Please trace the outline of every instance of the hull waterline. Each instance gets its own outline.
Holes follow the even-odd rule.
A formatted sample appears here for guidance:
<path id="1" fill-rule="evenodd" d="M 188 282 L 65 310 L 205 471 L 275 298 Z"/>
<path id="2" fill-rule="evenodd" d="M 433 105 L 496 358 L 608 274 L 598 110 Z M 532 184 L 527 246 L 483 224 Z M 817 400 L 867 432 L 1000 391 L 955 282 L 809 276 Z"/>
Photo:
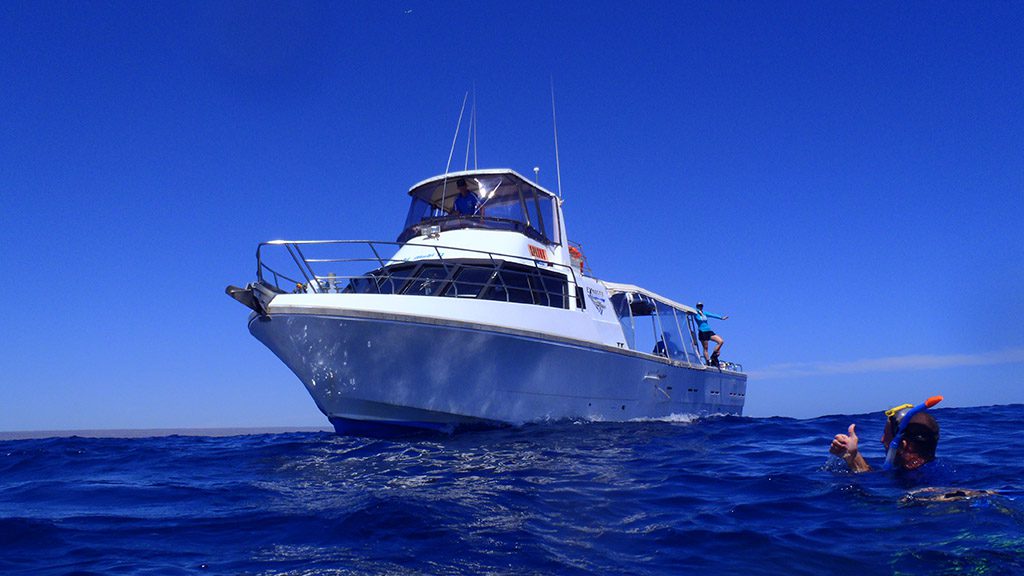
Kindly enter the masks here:
<path id="1" fill-rule="evenodd" d="M 441 431 L 563 419 L 583 419 L 613 421 L 665 417 L 675 414 L 741 414 L 745 395 L 746 376 L 712 368 L 682 366 L 632 352 L 513 333 L 483 330 L 454 323 L 431 323 L 385 318 L 350 317 L 345 315 L 281 314 L 268 316 L 252 315 L 249 330 L 294 372 L 339 433 L 369 435 L 418 430 Z"/>

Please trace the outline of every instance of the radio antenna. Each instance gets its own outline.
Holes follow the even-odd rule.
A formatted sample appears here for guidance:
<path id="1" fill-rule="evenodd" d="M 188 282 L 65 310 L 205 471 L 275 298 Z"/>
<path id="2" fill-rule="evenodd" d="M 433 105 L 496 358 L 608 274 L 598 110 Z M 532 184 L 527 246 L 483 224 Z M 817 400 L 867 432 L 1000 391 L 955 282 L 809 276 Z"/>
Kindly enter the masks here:
<path id="1" fill-rule="evenodd" d="M 477 136 L 477 115 L 475 81 L 473 87 L 473 101 L 472 116 L 473 120 L 472 124 L 473 130 L 473 148 L 474 166 L 474 170 L 478 169 L 477 148 L 478 143 Z"/>
<path id="2" fill-rule="evenodd" d="M 562 201 L 562 188 L 560 176 L 560 172 L 559 151 L 557 133 L 557 124 L 553 75 L 551 78 L 551 92 L 552 110 L 554 134 L 554 140 L 556 160 L 556 165 L 557 187 L 559 198 Z"/>
<path id="3" fill-rule="evenodd" d="M 443 210 L 446 193 L 447 179 L 455 147 L 460 130 L 462 120 L 469 93 L 468 90 L 464 96 L 456 129 L 445 170 L 444 177 L 441 203 L 440 207 Z"/>
<path id="4" fill-rule="evenodd" d="M 473 113 L 472 108 L 469 121 L 469 126 L 467 132 L 468 135 L 466 145 L 464 166 L 464 170 L 468 170 L 468 163 L 472 141 L 472 137 Z"/>
<path id="5" fill-rule="evenodd" d="M 471 108 L 470 123 L 467 132 L 468 136 L 467 140 L 465 157 L 464 170 L 468 170 L 468 162 L 470 155 L 470 147 L 472 146 L 474 165 L 474 169 L 477 169 L 477 154 L 476 103 L 475 82 L 472 89 L 473 98 Z"/>

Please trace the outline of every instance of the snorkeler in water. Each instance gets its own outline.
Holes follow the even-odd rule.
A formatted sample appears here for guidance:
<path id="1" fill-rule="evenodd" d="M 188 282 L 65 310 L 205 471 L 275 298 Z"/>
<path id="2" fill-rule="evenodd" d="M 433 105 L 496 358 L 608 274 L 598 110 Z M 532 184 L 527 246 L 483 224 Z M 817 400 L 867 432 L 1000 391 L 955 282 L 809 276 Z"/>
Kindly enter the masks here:
<path id="1" fill-rule="evenodd" d="M 982 490 L 948 487 L 929 487 L 911 491 L 900 499 L 900 503 L 909 504 L 920 503 L 965 501 L 992 496 L 999 495 L 999 492 L 992 490 Z"/>
<path id="2" fill-rule="evenodd" d="M 914 470 L 933 460 L 939 437 L 939 424 L 926 410 L 942 401 L 942 396 L 935 396 L 916 406 L 906 404 L 889 409 L 885 413 L 887 419 L 881 442 L 886 451 L 886 459 L 881 469 L 887 470 L 894 467 L 905 470 Z M 873 470 L 859 451 L 859 439 L 855 431 L 856 424 L 850 424 L 847 434 L 837 434 L 831 443 L 830 452 L 844 460 L 851 471 L 858 473 Z"/>

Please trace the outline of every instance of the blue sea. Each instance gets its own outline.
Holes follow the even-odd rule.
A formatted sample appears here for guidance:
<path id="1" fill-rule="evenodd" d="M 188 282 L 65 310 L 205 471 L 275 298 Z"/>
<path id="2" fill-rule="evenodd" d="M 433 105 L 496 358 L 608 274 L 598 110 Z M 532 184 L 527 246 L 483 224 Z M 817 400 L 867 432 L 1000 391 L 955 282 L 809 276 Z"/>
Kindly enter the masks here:
<path id="1" fill-rule="evenodd" d="M 934 410 L 942 428 L 938 459 L 918 472 L 851 474 L 826 454 L 831 437 L 856 421 L 868 461 L 880 462 L 881 414 L 831 416 L 812 419 L 721 417 L 631 423 L 563 422 L 452 435 L 387 440 L 341 437 L 325 432 L 263 434 L 220 437 L 183 435 L 145 438 L 53 438 L 0 441 L 0 574 L 249 574 L 253 575 L 442 574 L 1024 574 L 1024 405 Z M 933 501 L 915 490 L 931 487 L 997 490 L 1001 494 L 953 501 Z"/>

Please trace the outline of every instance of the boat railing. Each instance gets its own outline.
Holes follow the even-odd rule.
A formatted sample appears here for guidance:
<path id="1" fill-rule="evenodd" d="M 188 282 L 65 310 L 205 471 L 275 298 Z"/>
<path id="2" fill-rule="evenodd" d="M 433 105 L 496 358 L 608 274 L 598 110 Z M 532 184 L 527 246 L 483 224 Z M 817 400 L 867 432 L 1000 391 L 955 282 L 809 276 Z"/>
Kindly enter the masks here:
<path id="1" fill-rule="evenodd" d="M 568 241 L 570 257 L 571 262 L 574 269 L 578 269 L 582 275 L 593 277 L 593 272 L 586 258 L 583 250 L 583 246 L 579 243 L 574 241 Z"/>
<path id="2" fill-rule="evenodd" d="M 364 292 L 394 294 L 399 292 L 409 294 L 463 297 L 477 297 L 487 291 L 490 298 L 568 308 L 569 300 L 582 307 L 576 272 L 572 266 L 524 256 L 446 245 L 363 240 L 276 240 L 258 244 L 257 252 L 257 278 L 260 283 L 280 293 L 341 293 Z M 411 258 L 396 258 L 399 248 L 416 247 L 429 249 L 426 254 L 420 250 Z M 523 274 L 528 268 L 536 271 L 524 285 L 503 279 Z M 456 279 L 454 273 L 464 268 L 472 268 L 478 275 L 465 274 Z M 412 265 L 431 268 L 430 272 L 423 270 L 418 276 L 413 274 Z"/>

